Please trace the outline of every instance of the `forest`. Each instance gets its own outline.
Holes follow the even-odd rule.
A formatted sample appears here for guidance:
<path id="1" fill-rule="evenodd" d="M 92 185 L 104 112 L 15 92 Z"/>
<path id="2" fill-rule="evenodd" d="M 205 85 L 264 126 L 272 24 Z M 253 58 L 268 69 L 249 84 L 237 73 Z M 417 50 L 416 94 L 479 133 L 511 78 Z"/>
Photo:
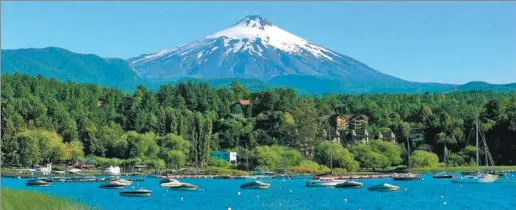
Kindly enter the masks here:
<path id="1" fill-rule="evenodd" d="M 445 93 L 403 94 L 356 94 L 298 95 L 294 90 L 281 88 L 251 92 L 236 81 L 229 87 L 214 88 L 199 82 L 186 82 L 173 85 L 162 85 L 158 91 L 152 91 L 141 85 L 132 93 L 93 84 L 82 84 L 17 74 L 2 74 L 1 126 L 2 160 L 4 166 L 25 167 L 48 163 L 71 163 L 77 161 L 94 160 L 96 165 L 147 164 L 155 168 L 210 167 L 223 167 L 244 170 L 262 169 L 277 170 L 283 167 L 283 157 L 288 168 L 299 171 L 316 172 L 330 168 L 347 171 L 355 171 L 361 168 L 379 169 L 407 164 L 407 143 L 411 142 L 412 154 L 411 159 L 414 167 L 436 167 L 443 158 L 445 144 L 449 151 L 448 155 L 449 165 L 458 166 L 473 165 L 476 151 L 474 136 L 471 132 L 478 117 L 481 133 L 485 138 L 495 165 L 514 165 L 516 160 L 516 92 L 460 91 Z M 376 138 L 367 144 L 356 145 L 348 142 L 337 143 L 328 140 L 330 117 L 336 114 L 364 114 L 370 119 L 367 128 L 371 133 L 388 131 L 394 133 L 396 144 Z M 236 151 L 238 155 L 238 166 L 229 166 L 226 162 L 209 158 L 212 151 Z M 236 105 L 239 100 L 250 100 L 249 104 L 244 106 Z M 412 142 L 415 135 L 423 141 Z"/>

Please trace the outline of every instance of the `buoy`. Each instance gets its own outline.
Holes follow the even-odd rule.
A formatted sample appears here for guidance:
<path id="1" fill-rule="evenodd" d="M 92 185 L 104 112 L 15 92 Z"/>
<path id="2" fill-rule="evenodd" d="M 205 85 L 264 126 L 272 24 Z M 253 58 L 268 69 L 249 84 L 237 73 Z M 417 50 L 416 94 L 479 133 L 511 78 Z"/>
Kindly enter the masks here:
<path id="1" fill-rule="evenodd" d="M 241 194 L 241 192 L 238 192 L 239 197 Z"/>
<path id="2" fill-rule="evenodd" d="M 409 190 L 407 189 L 409 188 L 405 188 L 405 191 Z"/>
<path id="3" fill-rule="evenodd" d="M 347 202 L 347 199 L 345 197 L 344 202 Z"/>
<path id="4" fill-rule="evenodd" d="M 282 206 L 281 202 L 280 204 L 279 202 L 279 206 Z"/>
<path id="5" fill-rule="evenodd" d="M 185 199 L 182 197 L 179 199 L 182 201 Z"/>
<path id="6" fill-rule="evenodd" d="M 462 185 L 461 183 L 460 187 L 464 186 Z"/>
<path id="7" fill-rule="evenodd" d="M 292 193 L 292 190 L 289 190 L 290 193 Z"/>
<path id="8" fill-rule="evenodd" d="M 259 198 L 258 194 L 256 197 Z"/>
<path id="9" fill-rule="evenodd" d="M 228 210 L 231 210 L 231 207 L 228 207 Z"/>
<path id="10" fill-rule="evenodd" d="M 447 205 L 447 202 L 443 202 L 444 205 Z"/>

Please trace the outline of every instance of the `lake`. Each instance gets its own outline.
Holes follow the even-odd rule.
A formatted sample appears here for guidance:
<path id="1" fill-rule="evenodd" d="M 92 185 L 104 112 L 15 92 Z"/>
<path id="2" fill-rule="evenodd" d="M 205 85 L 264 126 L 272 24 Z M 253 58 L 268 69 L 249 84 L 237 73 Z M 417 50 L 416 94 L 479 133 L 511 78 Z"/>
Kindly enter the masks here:
<path id="1" fill-rule="evenodd" d="M 516 208 L 516 178 L 512 172 L 508 177 L 491 184 L 452 184 L 449 179 L 433 179 L 429 174 L 423 175 L 424 181 L 395 182 L 390 179 L 359 180 L 365 184 L 363 189 L 309 188 L 305 187 L 305 180 L 270 180 L 264 181 L 273 185 L 267 190 L 243 190 L 238 187 L 249 180 L 188 179 L 180 179 L 180 181 L 200 185 L 200 190 L 195 192 L 168 191 L 159 187 L 159 179 L 146 177 L 144 182 L 138 182 L 132 183 L 153 191 L 152 196 L 145 198 L 123 197 L 118 195 L 120 190 L 97 188 L 101 183 L 54 183 L 54 186 L 45 188 L 25 187 L 26 179 L 2 178 L 2 187 L 32 190 L 80 200 L 85 203 L 100 207 L 104 209 L 147 209 L 194 209 L 198 210 L 207 209 L 249 209 L 360 209 L 364 210 L 373 209 L 486 209 L 500 210 Z M 366 190 L 369 186 L 386 182 L 400 186 L 401 190 L 397 192 L 373 192 Z"/>

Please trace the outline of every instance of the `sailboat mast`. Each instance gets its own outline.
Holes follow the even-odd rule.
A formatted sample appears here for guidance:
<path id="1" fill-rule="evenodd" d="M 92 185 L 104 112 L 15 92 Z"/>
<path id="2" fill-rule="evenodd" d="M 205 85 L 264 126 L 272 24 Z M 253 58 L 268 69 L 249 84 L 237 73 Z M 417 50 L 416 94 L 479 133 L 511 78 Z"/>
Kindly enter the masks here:
<path id="1" fill-rule="evenodd" d="M 478 141 L 479 137 L 479 130 L 478 113 L 476 116 L 476 128 L 475 132 L 476 138 L 476 162 L 477 170 L 479 170 L 479 139 Z"/>
<path id="2" fill-rule="evenodd" d="M 286 166 L 285 151 L 285 147 L 284 142 L 285 141 L 281 140 L 283 147 L 282 155 L 283 157 L 283 172 L 286 173 Z"/>
<path id="3" fill-rule="evenodd" d="M 410 142 L 409 137 L 407 137 L 408 153 L 408 170 L 410 174 L 411 172 L 411 156 L 410 158 L 411 154 Z"/>
<path id="4" fill-rule="evenodd" d="M 444 143 L 444 162 L 443 171 L 444 173 L 447 163 L 447 150 L 446 143 Z"/>
<path id="5" fill-rule="evenodd" d="M 247 143 L 246 146 L 246 163 L 247 171 L 249 171 L 249 166 L 248 155 L 249 151 L 247 149 Z"/>

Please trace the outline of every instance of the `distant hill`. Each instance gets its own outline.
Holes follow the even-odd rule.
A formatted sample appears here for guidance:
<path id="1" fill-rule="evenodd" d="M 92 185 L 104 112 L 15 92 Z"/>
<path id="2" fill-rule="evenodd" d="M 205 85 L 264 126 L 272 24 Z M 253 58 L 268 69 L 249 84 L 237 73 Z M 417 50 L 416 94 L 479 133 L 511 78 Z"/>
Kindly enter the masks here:
<path id="1" fill-rule="evenodd" d="M 116 58 L 104 58 L 91 54 L 81 54 L 72 52 L 64 49 L 53 47 L 47 48 L 37 49 L 31 48 L 27 49 L 5 50 L 1 50 L 1 61 L 2 73 L 21 73 L 36 76 L 40 74 L 47 78 L 55 78 L 61 81 L 71 81 L 83 83 L 94 83 L 110 87 L 116 87 L 124 90 L 131 91 L 141 84 L 146 83 L 136 74 L 125 60 Z"/>

